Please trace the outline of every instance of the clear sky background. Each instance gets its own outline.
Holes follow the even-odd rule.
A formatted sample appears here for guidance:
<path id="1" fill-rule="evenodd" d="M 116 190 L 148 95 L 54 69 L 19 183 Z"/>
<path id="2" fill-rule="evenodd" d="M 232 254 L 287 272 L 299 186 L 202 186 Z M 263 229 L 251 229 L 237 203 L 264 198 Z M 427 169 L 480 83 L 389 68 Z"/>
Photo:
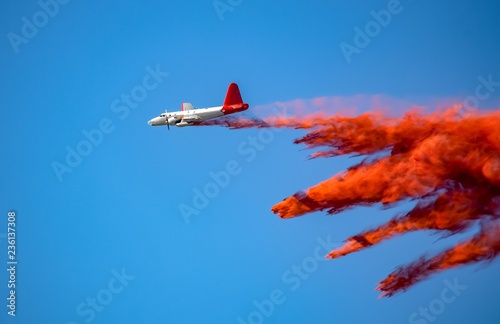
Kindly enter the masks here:
<path id="1" fill-rule="evenodd" d="M 0 161 L 0 258 L 7 270 L 7 213 L 13 209 L 17 215 L 16 317 L 7 315 L 8 271 L 0 271 L 1 323 L 415 323 L 499 323 L 500 264 L 475 265 L 441 273 L 392 298 L 378 299 L 377 283 L 399 265 L 408 263 L 425 253 L 431 255 L 454 244 L 461 236 L 444 239 L 430 233 L 413 233 L 338 260 L 316 261 L 328 252 L 320 241 L 337 247 L 347 237 L 374 226 L 411 207 L 410 202 L 384 212 L 377 207 L 355 209 L 331 217 L 318 213 L 284 221 L 270 212 L 271 206 L 297 191 L 308 188 L 353 164 L 356 160 L 348 157 L 308 160 L 309 152 L 291 142 L 304 133 L 298 129 L 263 133 L 259 129 L 233 130 L 218 127 L 152 128 L 145 122 L 167 109 L 177 111 L 184 100 L 199 107 L 221 105 L 229 82 L 237 82 L 251 114 L 272 114 L 259 106 L 325 96 L 347 98 L 357 95 L 367 103 L 376 95 L 410 103 L 435 102 L 448 98 L 462 99 L 474 94 L 480 76 L 500 81 L 500 6 L 497 1 L 445 1 L 403 0 L 393 8 L 393 1 L 219 1 L 219 13 L 213 1 L 70 1 L 63 3 L 7 0 L 0 3 L 0 87 L 1 101 L 0 120 L 2 157 Z M 187 220 L 178 208 L 192 205 L 198 191 L 215 185 L 211 175 L 226 170 L 228 163 L 237 166 L 227 183 Z M 376 19 L 370 12 L 389 9 L 394 9 L 389 22 L 372 31 L 369 43 L 347 57 L 341 50 L 342 42 L 355 46 L 356 27 L 362 29 Z M 479 101 L 479 109 L 499 107 L 500 87 L 496 84 L 487 99 Z M 71 150 L 81 150 L 86 155 L 68 165 L 66 158 Z M 122 96 L 135 96 L 134 108 L 127 107 Z M 58 177 L 53 165 L 66 166 Z M 447 287 L 449 283 L 461 286 L 454 292 Z M 94 143 L 88 145 L 86 134 L 92 134 Z M 392 108 L 392 113 L 401 114 L 401 106 Z M 256 137 L 259 150 L 251 144 Z"/>

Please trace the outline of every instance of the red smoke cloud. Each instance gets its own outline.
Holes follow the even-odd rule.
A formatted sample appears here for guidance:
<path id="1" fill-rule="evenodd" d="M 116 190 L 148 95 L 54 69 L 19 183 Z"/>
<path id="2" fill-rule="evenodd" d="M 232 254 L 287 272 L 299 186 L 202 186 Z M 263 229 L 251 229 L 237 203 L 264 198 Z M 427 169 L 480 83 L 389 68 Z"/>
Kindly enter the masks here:
<path id="1" fill-rule="evenodd" d="M 326 116 L 318 114 L 301 118 L 285 117 L 271 117 L 263 119 L 231 118 L 208 121 L 202 125 L 220 125 L 232 128 L 267 127 L 282 127 L 307 129 L 306 135 L 295 140 L 295 144 L 302 144 L 311 149 L 318 149 L 311 157 L 330 157 L 355 154 L 367 156 L 362 162 L 302 192 L 294 194 L 273 206 L 271 210 L 282 218 L 291 218 L 318 211 L 334 214 L 356 206 L 367 206 L 378 203 L 388 206 L 407 199 L 417 200 L 416 206 L 405 215 L 396 217 L 376 228 L 364 231 L 348 238 L 343 246 L 330 252 L 326 258 L 338 258 L 374 245 L 382 241 L 411 231 L 430 230 L 448 235 L 456 234 L 476 224 L 480 224 L 480 229 L 475 236 L 429 259 L 422 257 L 411 264 L 399 267 L 380 283 L 377 288 L 383 296 L 391 296 L 406 289 L 434 273 L 466 264 L 494 259 L 500 251 L 500 111 L 471 113 L 464 117 L 459 115 L 460 105 L 456 105 L 442 111 L 426 115 L 413 110 L 398 118 L 374 113 L 365 113 L 355 117 Z"/>

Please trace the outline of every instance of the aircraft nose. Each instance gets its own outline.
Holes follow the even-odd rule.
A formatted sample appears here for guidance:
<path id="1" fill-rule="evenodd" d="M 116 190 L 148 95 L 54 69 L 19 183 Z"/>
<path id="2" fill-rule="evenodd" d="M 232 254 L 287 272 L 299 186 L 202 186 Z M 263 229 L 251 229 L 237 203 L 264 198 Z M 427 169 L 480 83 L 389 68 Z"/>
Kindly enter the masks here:
<path id="1" fill-rule="evenodd" d="M 152 120 L 150 120 L 146 123 L 148 123 L 148 125 L 152 125 L 153 124 Z"/>

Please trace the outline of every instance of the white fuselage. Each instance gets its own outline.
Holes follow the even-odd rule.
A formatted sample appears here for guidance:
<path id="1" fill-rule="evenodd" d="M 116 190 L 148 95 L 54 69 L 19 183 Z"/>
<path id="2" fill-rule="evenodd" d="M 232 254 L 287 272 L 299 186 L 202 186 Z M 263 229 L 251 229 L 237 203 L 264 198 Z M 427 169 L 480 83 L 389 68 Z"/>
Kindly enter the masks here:
<path id="1" fill-rule="evenodd" d="M 183 111 L 169 112 L 162 113 L 160 116 L 153 118 L 147 122 L 152 126 L 165 126 L 168 124 L 171 126 L 176 126 L 180 127 L 187 126 L 214 118 L 220 117 L 224 115 L 224 113 L 222 110 L 223 106 L 218 106 L 216 107 L 200 108 Z"/>
<path id="2" fill-rule="evenodd" d="M 148 121 L 148 124 L 152 126 L 168 126 L 166 127 L 174 126 L 181 127 L 199 124 L 210 119 L 217 118 L 226 115 L 237 113 L 248 109 L 249 105 L 243 102 L 239 89 L 236 83 L 231 83 L 228 88 L 224 102 L 225 103 L 221 106 L 194 109 L 196 108 L 190 103 L 184 102 L 181 107 L 181 111 L 171 112 L 170 113 L 166 111 L 158 116 Z"/>

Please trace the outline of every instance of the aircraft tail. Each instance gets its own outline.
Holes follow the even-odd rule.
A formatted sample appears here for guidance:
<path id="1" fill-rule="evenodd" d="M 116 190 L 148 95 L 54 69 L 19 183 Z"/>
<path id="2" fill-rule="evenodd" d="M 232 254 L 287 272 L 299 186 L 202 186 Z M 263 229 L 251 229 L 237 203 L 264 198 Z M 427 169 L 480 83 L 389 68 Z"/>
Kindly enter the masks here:
<path id="1" fill-rule="evenodd" d="M 238 86 L 236 83 L 231 83 L 229 86 L 223 106 L 223 110 L 226 114 L 228 113 L 232 113 L 248 109 L 249 105 L 243 102 Z"/>
<path id="2" fill-rule="evenodd" d="M 243 103 L 241 95 L 238 87 L 236 83 L 231 83 L 228 88 L 228 89 L 224 103 L 224 106 L 230 106 Z"/>

